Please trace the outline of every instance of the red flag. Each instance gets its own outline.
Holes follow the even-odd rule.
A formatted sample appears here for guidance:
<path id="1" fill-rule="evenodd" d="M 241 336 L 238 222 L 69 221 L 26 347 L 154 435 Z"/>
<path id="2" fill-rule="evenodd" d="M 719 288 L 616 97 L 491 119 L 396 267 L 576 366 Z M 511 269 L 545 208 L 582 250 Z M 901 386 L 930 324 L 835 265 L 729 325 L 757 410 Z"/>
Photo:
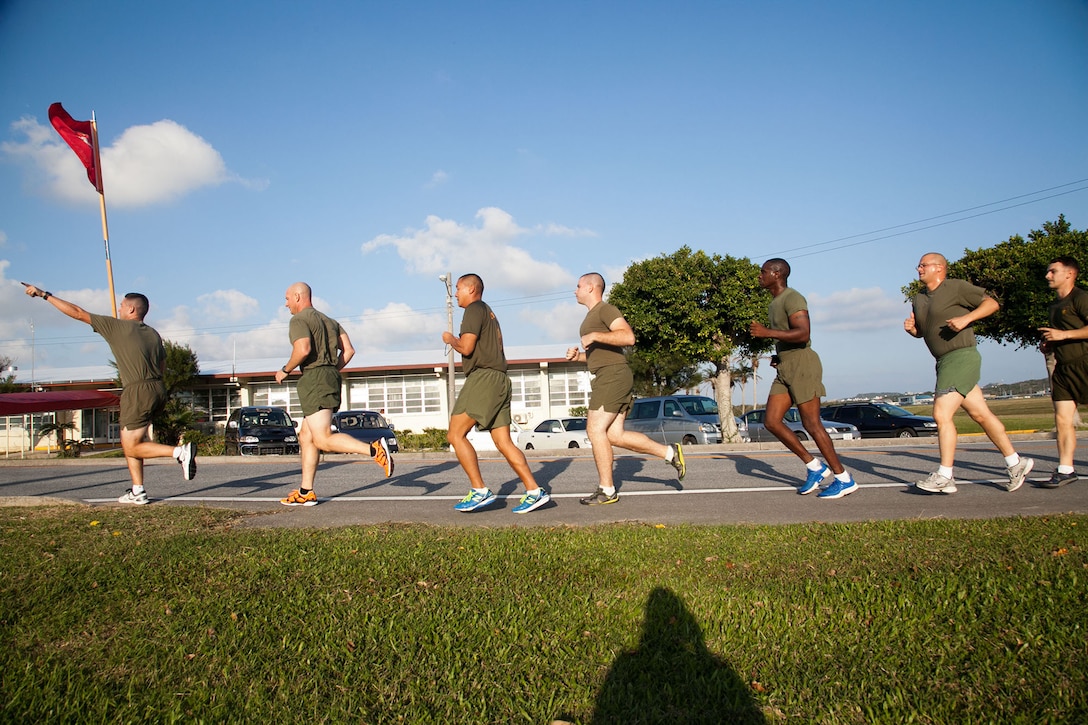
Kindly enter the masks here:
<path id="1" fill-rule="evenodd" d="M 88 179 L 98 192 L 102 192 L 96 165 L 96 150 L 92 123 L 88 121 L 75 121 L 58 102 L 51 105 L 48 110 L 48 116 L 52 125 L 76 154 L 87 170 Z"/>

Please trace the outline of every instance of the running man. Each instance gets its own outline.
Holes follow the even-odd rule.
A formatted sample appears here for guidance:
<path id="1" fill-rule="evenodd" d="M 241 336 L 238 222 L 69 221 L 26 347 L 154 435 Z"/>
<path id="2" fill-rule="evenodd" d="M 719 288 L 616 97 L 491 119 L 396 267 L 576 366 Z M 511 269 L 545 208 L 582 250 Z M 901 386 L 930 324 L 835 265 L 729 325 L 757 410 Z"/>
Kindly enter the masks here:
<path id="1" fill-rule="evenodd" d="M 285 305 L 293 314 L 288 328 L 292 348 L 289 360 L 275 375 L 276 383 L 281 384 L 297 366 L 302 372 L 296 387 L 303 417 L 298 429 L 302 479 L 299 489 L 291 492 L 280 504 L 290 506 L 316 506 L 319 501 L 313 489 L 321 451 L 372 455 L 374 461 L 383 468 L 387 478 L 393 474 L 394 463 L 386 438 L 381 438 L 372 443 L 360 441 L 346 434 L 332 432 L 332 417 L 341 405 L 341 370 L 349 363 L 355 352 L 347 332 L 333 319 L 316 310 L 312 304 L 312 291 L 308 283 L 296 282 L 285 291 Z"/>
<path id="2" fill-rule="evenodd" d="M 913 311 L 904 322 L 904 330 L 915 338 L 923 338 L 936 361 L 936 387 L 934 393 L 933 416 L 937 423 L 940 463 L 939 469 L 914 485 L 921 490 L 932 493 L 951 494 L 957 491 L 953 470 L 958 435 L 952 416 L 962 407 L 982 428 L 1004 457 L 1009 481 L 1003 488 L 1011 492 L 1020 488 L 1034 464 L 1033 459 L 1019 457 L 1001 422 L 989 408 L 978 384 L 981 376 L 981 359 L 972 327 L 973 323 L 991 315 L 999 309 L 999 303 L 982 289 L 963 280 L 947 278 L 948 262 L 942 254 L 926 253 L 917 266 L 918 278 L 925 288 L 912 299 Z"/>
<path id="3" fill-rule="evenodd" d="M 166 357 L 164 345 L 158 332 L 143 322 L 149 310 L 149 302 L 145 294 L 127 293 L 120 306 L 118 318 L 89 313 L 82 308 L 35 286 L 24 283 L 26 295 L 42 298 L 67 316 L 88 324 L 107 341 L 115 359 L 122 384 L 120 403 L 121 442 L 131 480 L 131 488 L 117 500 L 121 503 L 141 505 L 151 503 L 144 488 L 144 459 L 171 457 L 177 459 L 182 466 L 184 480 L 190 480 L 196 475 L 196 445 L 190 442 L 173 446 L 153 442 L 148 435 L 154 418 L 162 412 L 168 399 L 163 379 Z"/>
<path id="4" fill-rule="evenodd" d="M 457 280 L 455 293 L 458 304 L 464 311 L 459 337 L 446 330 L 442 335 L 442 341 L 461 355 L 465 380 L 451 414 L 447 438 L 470 482 L 471 490 L 454 508 L 467 513 L 493 504 L 499 499 L 483 481 L 476 450 L 467 437 L 474 425 L 489 433 L 497 448 L 526 487 L 526 493 L 512 510 L 516 514 L 523 514 L 539 509 L 550 501 L 550 494 L 536 483 L 524 454 L 512 439 L 510 434 L 512 386 L 508 375 L 500 325 L 491 308 L 482 299 L 485 284 L 477 274 L 464 274 Z"/>
<path id="5" fill-rule="evenodd" d="M 822 363 L 817 353 L 811 348 L 810 321 L 806 298 L 787 284 L 791 269 L 785 259 L 775 258 L 766 261 L 761 268 L 758 280 L 760 287 L 771 292 L 773 298 L 768 309 L 769 326 L 753 320 L 749 328 L 753 337 L 775 339 L 776 355 L 771 361 L 778 373 L 770 389 L 766 406 L 765 427 L 806 465 L 807 476 L 797 493 L 804 495 L 821 488 L 816 497 L 823 499 L 839 499 L 858 490 L 858 485 L 846 471 L 820 418 L 820 399 L 826 392 L 822 379 Z M 796 433 L 784 423 L 784 418 L 792 405 L 797 407 L 804 428 L 826 460 L 826 465 L 813 456 L 800 441 Z"/>
<path id="6" fill-rule="evenodd" d="M 1037 485 L 1046 488 L 1057 488 L 1078 480 L 1073 459 L 1076 447 L 1075 417 L 1078 405 L 1088 403 L 1088 292 L 1075 284 L 1080 269 L 1077 261 L 1069 256 L 1059 256 L 1049 263 L 1046 276 L 1049 286 L 1056 292 L 1057 300 L 1049 309 L 1050 326 L 1039 328 L 1043 338 L 1043 351 L 1054 354 L 1056 363 L 1051 378 L 1051 395 L 1054 408 L 1059 465 L 1049 479 Z"/>
<path id="7" fill-rule="evenodd" d="M 579 330 L 581 350 L 573 346 L 566 351 L 566 360 L 587 363 L 592 377 L 587 428 L 599 481 L 596 491 L 579 502 L 585 505 L 613 504 L 619 500 L 613 478 L 614 446 L 664 459 L 677 470 L 679 479 L 683 481 L 686 471 L 682 449 L 678 444 L 666 445 L 657 443 L 642 433 L 624 430 L 624 423 L 633 400 L 633 376 L 623 351 L 624 347 L 634 345 L 636 340 L 633 330 L 616 307 L 603 301 L 605 283 L 602 275 L 592 272 L 580 276 L 575 292 L 576 300 L 588 310 Z"/>

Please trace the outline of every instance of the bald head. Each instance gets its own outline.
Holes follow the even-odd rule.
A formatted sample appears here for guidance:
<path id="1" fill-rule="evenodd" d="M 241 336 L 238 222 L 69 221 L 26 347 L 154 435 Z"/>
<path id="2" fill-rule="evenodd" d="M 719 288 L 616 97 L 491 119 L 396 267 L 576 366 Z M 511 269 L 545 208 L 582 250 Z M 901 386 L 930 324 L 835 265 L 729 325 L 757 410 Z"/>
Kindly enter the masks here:
<path id="1" fill-rule="evenodd" d="M 297 282 L 289 286 L 285 294 L 285 306 L 294 314 L 305 308 L 312 306 L 312 292 L 310 287 L 307 283 L 301 282 Z"/>

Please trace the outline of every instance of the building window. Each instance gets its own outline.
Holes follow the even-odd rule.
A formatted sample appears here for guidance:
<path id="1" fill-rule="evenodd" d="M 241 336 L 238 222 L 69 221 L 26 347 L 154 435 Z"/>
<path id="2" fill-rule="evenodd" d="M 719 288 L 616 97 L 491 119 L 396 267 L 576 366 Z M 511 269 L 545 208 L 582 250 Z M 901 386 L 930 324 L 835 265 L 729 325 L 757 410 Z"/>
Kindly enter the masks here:
<path id="1" fill-rule="evenodd" d="M 303 417 L 295 382 L 282 385 L 274 384 L 263 384 L 250 386 L 254 406 L 275 406 L 287 409 L 292 418 L 299 418 Z"/>
<path id="2" fill-rule="evenodd" d="M 590 390 L 588 372 L 584 370 L 565 370 L 563 371 L 549 371 L 550 404 L 552 408 L 562 409 L 564 413 L 572 407 L 588 406 Z"/>
<path id="3" fill-rule="evenodd" d="M 514 370 L 508 372 L 512 387 L 512 407 L 535 408 L 542 408 L 541 393 L 541 373 L 537 370 Z"/>
<path id="4" fill-rule="evenodd" d="M 351 381 L 349 388 L 349 406 L 353 409 L 383 410 L 388 414 L 416 414 L 442 412 L 442 400 L 445 394 L 445 382 L 433 376 L 408 375 L 406 376 L 384 376 Z"/>

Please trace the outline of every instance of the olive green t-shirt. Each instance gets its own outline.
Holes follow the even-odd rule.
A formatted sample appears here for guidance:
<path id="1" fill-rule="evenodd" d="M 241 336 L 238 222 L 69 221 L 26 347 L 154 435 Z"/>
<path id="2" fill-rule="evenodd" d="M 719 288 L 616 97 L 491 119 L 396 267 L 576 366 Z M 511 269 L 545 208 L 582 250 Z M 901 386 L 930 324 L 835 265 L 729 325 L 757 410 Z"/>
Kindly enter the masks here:
<path id="1" fill-rule="evenodd" d="M 503 372 L 507 372 L 507 362 L 504 353 L 501 328 L 491 308 L 481 300 L 476 300 L 465 308 L 459 335 L 474 334 L 477 338 L 475 347 L 471 355 L 462 355 L 462 371 L 467 377 L 475 368 L 485 368 Z"/>
<path id="2" fill-rule="evenodd" d="M 807 301 L 803 295 L 792 288 L 786 287 L 782 293 L 772 299 L 768 309 L 769 328 L 775 330 L 786 331 L 790 329 L 789 320 L 790 316 L 800 311 L 808 311 Z M 811 347 L 811 338 L 803 343 L 792 343 L 776 340 L 776 353 L 780 355 L 797 350 Z"/>
<path id="3" fill-rule="evenodd" d="M 123 388 L 143 381 L 161 381 L 163 365 L 165 361 L 165 350 L 160 335 L 152 328 L 141 321 L 121 319 L 90 313 L 90 322 L 92 329 L 103 337 L 109 345 L 115 359 Z"/>
<path id="4" fill-rule="evenodd" d="M 937 288 L 931 291 L 925 288 L 912 299 L 916 328 L 922 335 L 932 355 L 937 358 L 957 349 L 975 347 L 976 343 L 972 325 L 957 332 L 948 327 L 947 320 L 967 314 L 977 308 L 987 296 L 986 290 L 959 279 L 945 279 Z"/>
<path id="5" fill-rule="evenodd" d="M 1081 288 L 1075 286 L 1069 294 L 1055 302 L 1049 309 L 1050 327 L 1061 330 L 1074 330 L 1088 326 L 1088 292 Z M 1054 352 L 1058 364 L 1067 364 L 1085 357 L 1088 353 L 1088 340 L 1065 340 L 1049 343 Z"/>
<path id="6" fill-rule="evenodd" d="M 602 301 L 589 310 L 579 329 L 580 337 L 592 332 L 609 332 L 614 321 L 622 317 L 622 313 L 615 306 Z M 593 373 L 609 365 L 626 364 L 626 359 L 622 347 L 594 343 L 586 348 L 586 359 L 589 370 Z"/>
<path id="7" fill-rule="evenodd" d="M 339 359 L 339 340 L 341 329 L 338 322 L 311 307 L 307 307 L 295 314 L 289 324 L 289 336 L 292 343 L 305 337 L 311 338 L 311 352 L 298 366 L 304 373 L 307 368 L 321 366 L 337 366 Z"/>

